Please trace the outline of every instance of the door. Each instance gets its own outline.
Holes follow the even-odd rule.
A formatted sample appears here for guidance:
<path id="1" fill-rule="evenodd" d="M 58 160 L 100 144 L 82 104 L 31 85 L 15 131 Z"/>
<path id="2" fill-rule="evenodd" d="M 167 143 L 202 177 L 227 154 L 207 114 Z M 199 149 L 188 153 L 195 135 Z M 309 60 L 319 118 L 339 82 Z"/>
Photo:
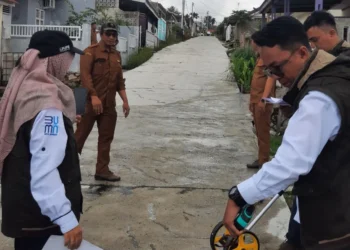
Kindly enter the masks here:
<path id="1" fill-rule="evenodd" d="M 146 39 L 147 23 L 147 18 L 146 14 L 142 13 L 140 13 L 139 18 L 139 24 L 141 27 L 141 39 L 140 37 L 141 43 L 141 47 L 145 47 L 146 45 Z"/>

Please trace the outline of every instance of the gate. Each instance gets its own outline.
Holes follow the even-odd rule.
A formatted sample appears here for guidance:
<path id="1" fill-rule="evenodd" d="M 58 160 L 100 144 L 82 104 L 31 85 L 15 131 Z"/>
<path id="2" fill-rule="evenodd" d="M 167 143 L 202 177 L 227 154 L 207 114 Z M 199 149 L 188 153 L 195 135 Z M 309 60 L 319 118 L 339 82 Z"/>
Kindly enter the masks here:
<path id="1" fill-rule="evenodd" d="M 4 52 L 2 56 L 3 57 L 1 73 L 0 86 L 2 88 L 4 88 L 7 84 L 9 80 L 11 73 L 16 64 L 16 63 L 23 54 L 23 52 Z"/>

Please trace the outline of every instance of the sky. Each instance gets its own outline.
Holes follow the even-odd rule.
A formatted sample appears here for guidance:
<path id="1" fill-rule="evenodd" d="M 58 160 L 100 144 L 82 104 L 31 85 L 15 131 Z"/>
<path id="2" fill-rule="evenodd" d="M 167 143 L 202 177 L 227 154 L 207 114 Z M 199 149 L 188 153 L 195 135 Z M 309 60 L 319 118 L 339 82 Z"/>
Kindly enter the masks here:
<path id="1" fill-rule="evenodd" d="M 233 10 L 241 10 L 245 9 L 249 11 L 260 6 L 264 0 L 186 0 L 185 10 L 185 14 L 190 13 L 192 6 L 192 1 L 194 4 L 194 12 L 198 13 L 200 17 L 205 16 L 208 10 L 211 16 L 215 17 L 219 24 L 223 19 L 231 14 Z M 171 6 L 175 6 L 180 12 L 182 7 L 182 0 L 153 0 L 154 2 L 158 2 L 162 4 L 166 8 Z"/>

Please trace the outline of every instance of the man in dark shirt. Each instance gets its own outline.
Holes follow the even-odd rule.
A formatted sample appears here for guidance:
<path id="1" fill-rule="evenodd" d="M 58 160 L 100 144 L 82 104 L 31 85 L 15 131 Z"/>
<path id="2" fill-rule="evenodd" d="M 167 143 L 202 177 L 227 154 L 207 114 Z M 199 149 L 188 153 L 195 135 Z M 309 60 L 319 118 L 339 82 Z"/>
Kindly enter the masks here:
<path id="1" fill-rule="evenodd" d="M 315 47 L 326 51 L 331 54 L 338 56 L 343 53 L 347 54 L 346 52 L 350 50 L 350 44 L 340 38 L 338 34 L 335 20 L 333 16 L 329 13 L 325 11 L 315 11 L 310 15 L 304 23 L 304 28 L 307 33 L 310 43 Z"/>

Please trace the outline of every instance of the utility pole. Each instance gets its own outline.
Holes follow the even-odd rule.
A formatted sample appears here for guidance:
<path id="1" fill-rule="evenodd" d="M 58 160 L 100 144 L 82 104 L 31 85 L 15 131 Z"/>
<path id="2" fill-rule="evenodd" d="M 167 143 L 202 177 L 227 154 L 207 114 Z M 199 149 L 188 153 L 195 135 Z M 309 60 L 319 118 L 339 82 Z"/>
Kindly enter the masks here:
<path id="1" fill-rule="evenodd" d="M 193 29 L 194 23 L 194 19 L 193 15 L 194 11 L 193 13 L 194 7 L 194 2 L 192 2 L 192 6 L 191 21 L 191 36 L 195 35 L 194 34 Z"/>
<path id="2" fill-rule="evenodd" d="M 209 30 L 209 21 L 210 23 L 209 16 L 209 10 L 207 13 L 207 30 Z"/>
<path id="3" fill-rule="evenodd" d="M 185 0 L 182 0 L 182 14 L 181 23 L 181 27 L 184 33 L 184 19 L 185 5 Z"/>

